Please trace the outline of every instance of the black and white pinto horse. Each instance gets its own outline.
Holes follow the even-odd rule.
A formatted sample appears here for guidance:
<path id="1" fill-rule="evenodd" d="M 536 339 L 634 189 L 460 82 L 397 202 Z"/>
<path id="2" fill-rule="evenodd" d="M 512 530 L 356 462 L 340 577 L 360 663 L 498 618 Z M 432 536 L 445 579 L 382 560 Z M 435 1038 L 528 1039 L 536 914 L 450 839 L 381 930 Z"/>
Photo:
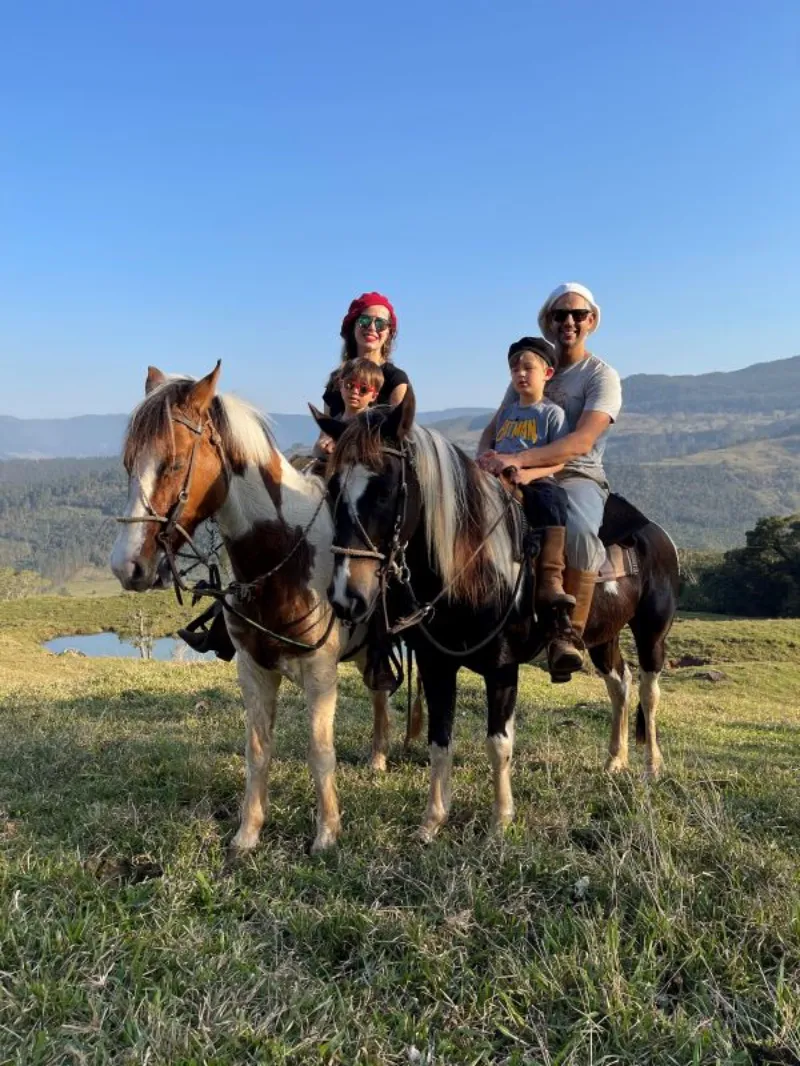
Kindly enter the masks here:
<path id="1" fill-rule="evenodd" d="M 111 557 L 111 567 L 125 589 L 141 592 L 170 583 L 170 561 L 203 520 L 215 517 L 242 593 L 227 596 L 226 622 L 237 651 L 238 676 L 247 712 L 246 752 L 247 778 L 240 825 L 232 844 L 233 855 L 255 846 L 268 809 L 268 783 L 279 685 L 286 676 L 304 689 L 310 716 L 309 760 L 317 792 L 317 821 L 313 852 L 332 846 L 339 832 L 340 818 L 335 783 L 334 717 L 337 691 L 337 663 L 364 642 L 365 631 L 347 632 L 333 615 L 325 592 L 332 580 L 332 522 L 322 480 L 298 473 L 280 453 L 261 414 L 236 397 L 216 395 L 219 366 L 203 380 L 168 376 L 150 367 L 144 399 L 131 415 L 124 446 L 124 460 L 130 481 L 127 511 Z M 372 693 L 374 720 L 372 767 L 385 770 L 389 739 L 388 694 Z M 363 671 L 363 652 L 355 657 Z"/>
<path id="2" fill-rule="evenodd" d="M 376 408 L 345 425 L 317 415 L 318 422 L 337 442 L 330 466 L 329 493 L 334 510 L 336 560 L 329 595 L 339 617 L 352 624 L 365 621 L 377 608 L 391 629 L 403 626 L 403 638 L 414 649 L 428 706 L 431 773 L 429 797 L 420 836 L 431 840 L 446 820 L 450 805 L 453 725 L 459 668 L 464 665 L 484 677 L 488 701 L 487 751 L 493 770 L 494 795 L 493 822 L 501 828 L 514 817 L 510 777 L 519 663 L 530 660 L 543 646 L 543 636 L 532 619 L 530 575 L 520 572 L 519 513 L 500 482 L 436 432 L 413 424 L 413 400 L 394 409 Z M 624 539 L 636 549 L 639 574 L 597 586 L 584 638 L 593 662 L 604 678 L 613 710 L 608 771 L 619 772 L 628 766 L 628 718 L 632 675 L 620 652 L 619 633 L 627 623 L 634 634 L 640 668 L 636 737 L 646 748 L 646 774 L 656 777 L 662 765 L 656 728 L 660 673 L 664 664 L 665 640 L 677 608 L 678 555 L 667 533 L 625 503 L 613 523 L 619 534 L 607 542 Z"/>

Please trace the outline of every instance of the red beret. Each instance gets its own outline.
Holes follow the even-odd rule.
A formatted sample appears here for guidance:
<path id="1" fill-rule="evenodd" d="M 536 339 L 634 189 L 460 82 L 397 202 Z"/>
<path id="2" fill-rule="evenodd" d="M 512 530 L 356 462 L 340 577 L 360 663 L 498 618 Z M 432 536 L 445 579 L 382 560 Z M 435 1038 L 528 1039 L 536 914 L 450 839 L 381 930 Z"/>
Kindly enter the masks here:
<path id="1" fill-rule="evenodd" d="M 385 308 L 389 315 L 391 331 L 393 335 L 397 330 L 397 319 L 393 306 L 387 297 L 377 292 L 368 292 L 361 295 L 352 301 L 342 323 L 340 335 L 344 338 L 350 325 L 371 306 L 381 306 Z"/>

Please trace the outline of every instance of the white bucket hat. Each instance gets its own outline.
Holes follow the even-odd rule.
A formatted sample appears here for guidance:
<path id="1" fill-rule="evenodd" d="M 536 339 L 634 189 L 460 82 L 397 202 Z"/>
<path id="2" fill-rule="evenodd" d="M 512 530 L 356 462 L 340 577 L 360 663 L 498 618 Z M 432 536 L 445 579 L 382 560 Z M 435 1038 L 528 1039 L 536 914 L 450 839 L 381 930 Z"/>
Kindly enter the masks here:
<path id="1" fill-rule="evenodd" d="M 594 313 L 595 319 L 594 324 L 590 332 L 594 332 L 600 325 L 601 311 L 591 291 L 586 287 L 577 282 L 562 283 L 552 291 L 542 306 L 538 316 L 538 325 L 543 336 L 550 340 L 554 340 L 552 333 L 548 329 L 548 314 L 554 303 L 563 296 L 569 293 L 573 293 L 585 299 Z"/>

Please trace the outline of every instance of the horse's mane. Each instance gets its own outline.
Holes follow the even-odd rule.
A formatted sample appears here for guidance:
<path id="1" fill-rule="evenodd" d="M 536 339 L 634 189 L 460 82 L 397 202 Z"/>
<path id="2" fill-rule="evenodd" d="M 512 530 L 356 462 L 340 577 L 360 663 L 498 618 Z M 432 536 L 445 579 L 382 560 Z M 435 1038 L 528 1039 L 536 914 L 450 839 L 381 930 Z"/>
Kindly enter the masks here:
<path id="1" fill-rule="evenodd" d="M 227 458 L 232 465 L 252 463 L 261 466 L 268 466 L 277 453 L 277 447 L 265 417 L 258 410 L 239 398 L 231 395 L 216 395 L 211 402 L 209 414 Z M 150 391 L 131 414 L 123 442 L 123 460 L 127 468 L 131 468 L 142 451 L 158 443 L 168 442 L 174 453 L 174 427 L 171 417 L 171 408 L 184 406 L 196 380 L 188 377 L 170 377 Z"/>
<path id="2" fill-rule="evenodd" d="M 432 560 L 444 583 L 450 585 L 449 598 L 477 606 L 495 601 L 515 584 L 514 549 L 510 528 L 514 521 L 501 520 L 507 499 L 497 479 L 486 474 L 460 449 L 437 432 L 414 424 L 406 436 L 413 449 L 416 472 L 421 491 L 428 548 Z M 338 442 L 329 467 L 329 475 L 350 466 L 359 464 L 376 473 L 384 466 L 380 428 L 387 415 L 384 409 L 372 409 L 350 422 Z"/>

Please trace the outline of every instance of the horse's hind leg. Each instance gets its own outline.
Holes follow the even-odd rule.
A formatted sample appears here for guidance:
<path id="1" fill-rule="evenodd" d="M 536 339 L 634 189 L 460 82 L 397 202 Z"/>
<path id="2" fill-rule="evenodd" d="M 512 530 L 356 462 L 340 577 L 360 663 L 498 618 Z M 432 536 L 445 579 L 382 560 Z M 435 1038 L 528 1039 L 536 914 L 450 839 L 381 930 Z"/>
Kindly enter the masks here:
<path id="1" fill-rule="evenodd" d="M 255 847 L 268 810 L 268 786 L 270 765 L 272 754 L 272 741 L 278 694 L 281 678 L 279 673 L 262 669 L 244 650 L 237 655 L 239 681 L 246 708 L 247 719 L 246 750 L 246 788 L 242 805 L 240 826 L 231 844 L 231 856 L 248 851 Z"/>
<path id="2" fill-rule="evenodd" d="M 643 600 L 630 624 L 635 640 L 640 665 L 639 696 L 636 719 L 636 743 L 645 746 L 645 776 L 657 778 L 663 768 L 663 758 L 658 744 L 656 718 L 660 697 L 659 679 L 665 661 L 665 641 L 673 620 L 675 607 L 673 595 L 667 590 L 657 597 L 653 596 Z"/>
<path id="3" fill-rule="evenodd" d="M 451 801 L 452 733 L 456 699 L 458 667 L 442 659 L 418 660 L 420 673 L 428 706 L 429 722 L 428 730 L 431 774 L 428 801 L 424 819 L 419 831 L 420 839 L 425 843 L 432 841 L 448 817 Z"/>
<path id="4" fill-rule="evenodd" d="M 370 763 L 373 770 L 381 772 L 386 770 L 390 739 L 389 702 L 389 694 L 385 691 L 372 691 L 371 695 L 373 710 L 373 733 L 371 757 Z"/>
<path id="5" fill-rule="evenodd" d="M 518 664 L 507 664 L 485 675 L 488 706 L 487 749 L 493 772 L 494 797 L 492 825 L 494 830 L 502 830 L 512 822 L 514 814 L 514 804 L 511 786 L 511 769 L 515 732 L 515 710 L 518 681 Z"/>
<path id="6" fill-rule="evenodd" d="M 595 666 L 603 677 L 612 706 L 612 720 L 609 753 L 605 768 L 608 773 L 615 773 L 623 771 L 628 768 L 628 719 L 632 674 L 620 651 L 617 635 L 610 642 L 590 648 L 590 656 Z"/>

